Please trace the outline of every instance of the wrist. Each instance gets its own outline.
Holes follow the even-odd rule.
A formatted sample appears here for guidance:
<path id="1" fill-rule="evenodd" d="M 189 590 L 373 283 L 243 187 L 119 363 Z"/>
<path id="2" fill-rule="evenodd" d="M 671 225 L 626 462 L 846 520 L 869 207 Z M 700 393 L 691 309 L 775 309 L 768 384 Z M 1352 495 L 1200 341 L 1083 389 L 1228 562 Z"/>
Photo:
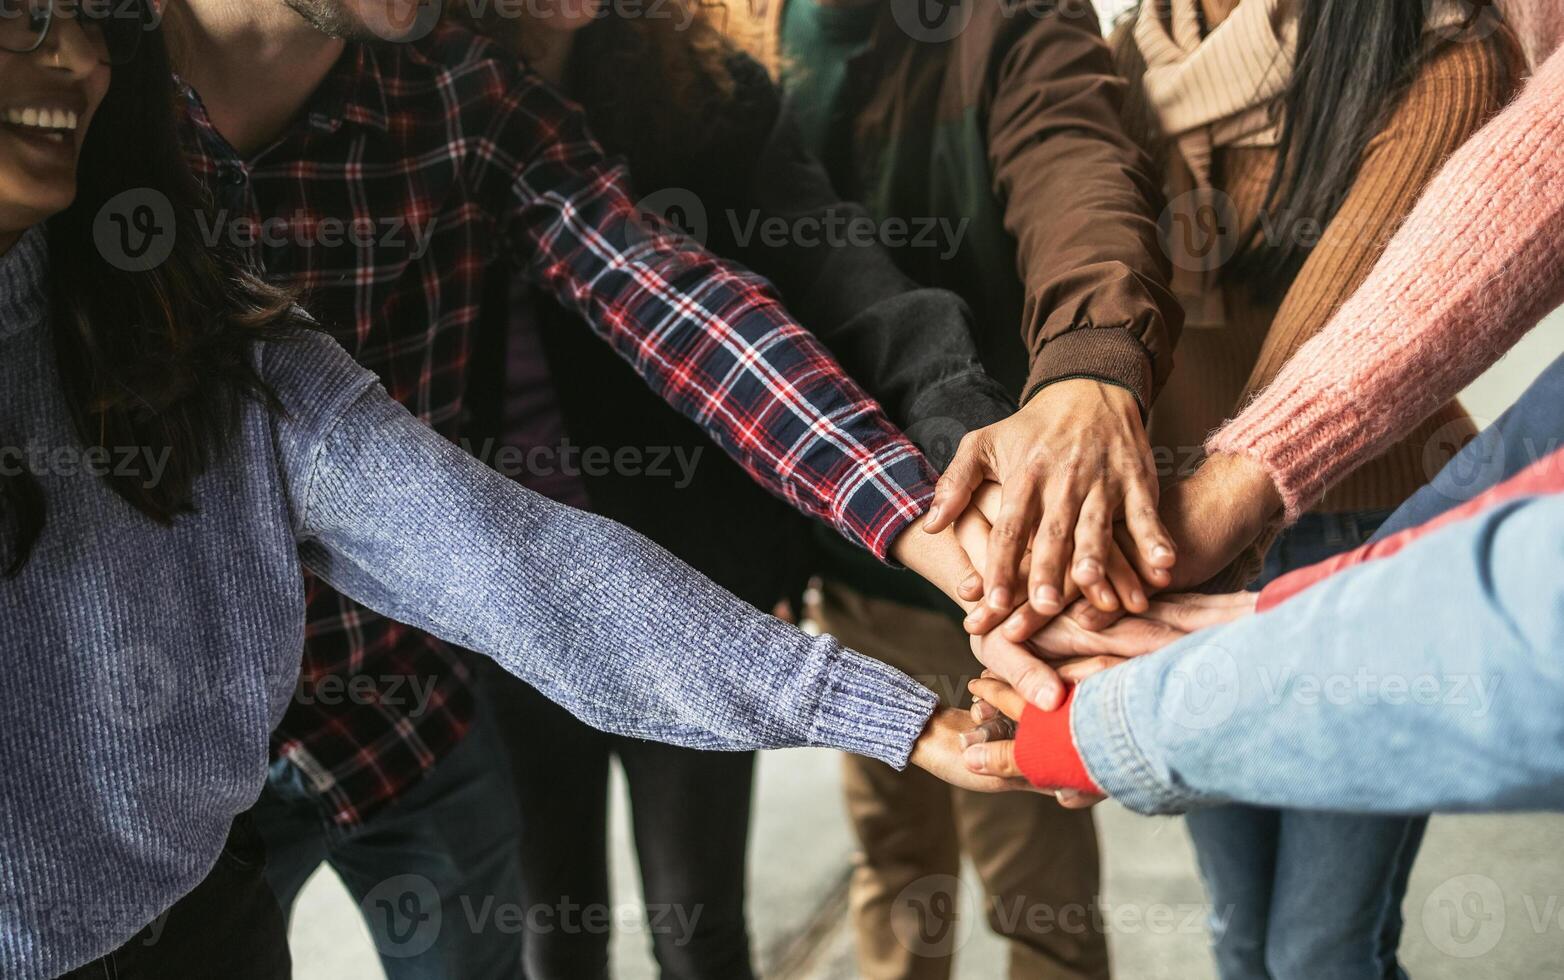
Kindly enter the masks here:
<path id="1" fill-rule="evenodd" d="M 1201 468 L 1201 476 L 1216 483 L 1220 488 L 1220 498 L 1231 502 L 1234 513 L 1244 515 L 1246 522 L 1257 534 L 1284 509 L 1284 502 L 1271 475 L 1258 461 L 1247 455 L 1228 453 L 1219 453 L 1209 457 Z"/>
<path id="2" fill-rule="evenodd" d="M 965 610 L 970 610 L 974 605 L 959 596 L 959 587 L 969 568 L 965 553 L 958 542 L 953 528 L 947 528 L 937 534 L 928 534 L 920 529 L 922 518 L 898 534 L 888 553 L 893 560 L 926 580 Z"/>

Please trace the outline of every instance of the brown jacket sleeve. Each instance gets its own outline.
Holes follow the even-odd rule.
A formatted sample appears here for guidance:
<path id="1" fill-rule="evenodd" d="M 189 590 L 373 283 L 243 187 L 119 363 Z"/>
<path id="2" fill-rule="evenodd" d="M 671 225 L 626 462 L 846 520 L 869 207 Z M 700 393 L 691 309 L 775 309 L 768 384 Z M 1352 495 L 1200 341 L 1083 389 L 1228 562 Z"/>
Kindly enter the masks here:
<path id="1" fill-rule="evenodd" d="M 996 193 L 1005 204 L 1005 223 L 1018 244 L 1019 271 L 1027 292 L 1022 332 L 1032 360 L 1023 402 L 1047 384 L 1071 378 L 1095 378 L 1129 388 L 1146 411 L 1172 368 L 1172 355 L 1184 314 L 1169 288 L 1170 264 L 1160 244 L 1156 216 L 1162 203 L 1150 163 L 1126 133 L 1120 116 L 1127 82 L 1117 75 L 1091 3 L 1070 4 L 1048 14 L 1006 16 L 998 3 L 981 3 L 974 17 L 998 19 L 988 32 L 973 24 L 967 35 L 995 37 L 986 60 L 988 138 Z"/>

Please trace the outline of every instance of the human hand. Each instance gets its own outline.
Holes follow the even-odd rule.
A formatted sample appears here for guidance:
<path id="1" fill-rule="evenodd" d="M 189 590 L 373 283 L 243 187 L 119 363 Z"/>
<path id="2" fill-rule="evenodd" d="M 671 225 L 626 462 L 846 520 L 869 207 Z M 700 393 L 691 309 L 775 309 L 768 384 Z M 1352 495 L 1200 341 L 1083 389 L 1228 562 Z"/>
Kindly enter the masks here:
<path id="1" fill-rule="evenodd" d="M 966 743 L 964 737 L 978 729 L 969 713 L 954 709 L 941 709 L 936 711 L 914 747 L 910 762 L 942 780 L 959 788 L 988 793 L 1034 789 L 1024 778 L 1000 777 L 972 772 L 965 762 Z"/>
<path id="2" fill-rule="evenodd" d="M 1265 532 L 1266 526 L 1282 509 L 1283 503 L 1269 474 L 1257 463 L 1245 456 L 1221 454 L 1209 458 L 1191 477 L 1164 490 L 1160 509 L 1162 520 L 1179 545 L 1179 560 L 1168 587 L 1183 590 L 1196 588 L 1218 575 Z"/>
<path id="3" fill-rule="evenodd" d="M 983 678 L 972 682 L 968 687 L 974 696 L 973 717 L 986 716 L 975 729 L 962 737 L 966 746 L 964 760 L 970 771 L 976 776 L 1001 779 L 1027 781 L 1015 758 L 1015 731 L 1028 702 L 1008 685 L 986 673 Z M 1032 787 L 1037 792 L 1053 792 L 1062 806 L 1071 809 L 1082 809 L 1097 805 L 1106 798 L 1069 789 L 1054 791 Z"/>
<path id="4" fill-rule="evenodd" d="M 1114 523 L 1122 509 L 1131 545 L 1126 555 L 1132 574 L 1155 590 L 1168 585 L 1176 558 L 1174 541 L 1162 524 L 1157 511 L 1158 489 L 1147 438 L 1133 394 L 1119 387 L 1082 378 L 1049 385 L 1012 418 L 967 435 L 940 483 L 925 528 L 934 534 L 950 526 L 967 507 L 973 491 L 985 480 L 995 480 L 1003 486 L 1003 503 L 993 525 L 983 576 L 990 606 L 1011 608 L 1028 601 L 1040 615 L 1054 616 L 1064 609 L 1069 583 L 1086 590 L 1109 582 Z M 1033 550 L 1025 597 L 1016 595 L 1019 562 L 1029 544 Z"/>
<path id="5" fill-rule="evenodd" d="M 972 635 L 984 635 L 1009 620 L 1012 626 L 1005 635 L 1013 641 L 1023 642 L 1051 619 L 1051 615 L 1040 613 L 1028 602 L 1005 606 L 994 604 L 994 594 L 985 594 L 982 577 L 974 571 L 960 586 L 959 600 L 973 603 L 963 627 Z M 991 481 L 984 481 L 975 492 L 967 508 L 955 521 L 954 530 L 974 569 L 987 563 L 992 526 L 1002 506 L 1003 488 Z M 1125 558 L 1119 544 L 1109 546 L 1108 579 L 1084 590 L 1086 598 L 1097 608 L 1111 612 L 1144 610 L 1148 600 L 1137 576 Z M 1067 607 L 1084 592 L 1072 578 L 1066 581 L 1062 608 Z M 1018 563 L 1018 576 L 1024 576 L 1033 556 L 1029 549 Z"/>
<path id="6" fill-rule="evenodd" d="M 1026 644 L 1043 655 L 1054 659 L 1107 655 L 1130 658 L 1155 652 L 1191 633 L 1229 623 L 1254 612 L 1259 593 L 1238 592 L 1224 595 L 1186 594 L 1158 596 L 1138 615 L 1107 614 L 1085 602 L 1076 602 L 1066 613 L 1026 636 Z M 1001 635 L 1011 639 L 1030 624 L 1020 610 L 1001 630 Z"/>

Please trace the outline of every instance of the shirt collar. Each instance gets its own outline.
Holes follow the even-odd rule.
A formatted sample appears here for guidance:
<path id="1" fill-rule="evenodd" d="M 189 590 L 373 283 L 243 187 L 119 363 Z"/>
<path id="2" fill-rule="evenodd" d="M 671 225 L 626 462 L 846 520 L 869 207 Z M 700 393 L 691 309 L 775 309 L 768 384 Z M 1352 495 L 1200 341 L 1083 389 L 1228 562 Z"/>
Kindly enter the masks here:
<path id="1" fill-rule="evenodd" d="M 283 143 L 302 125 L 314 130 L 335 133 L 348 123 L 386 132 L 389 127 L 389 112 L 385 94 L 385 77 L 380 64 L 381 56 L 374 47 L 363 43 L 349 42 L 338 60 L 306 104 L 302 119 L 278 140 Z M 188 112 L 198 128 L 210 136 L 220 136 L 212 122 L 200 95 L 191 84 L 176 73 L 175 78 L 186 99 Z"/>
<path id="2" fill-rule="evenodd" d="M 385 90 L 386 79 L 381 66 L 382 51 L 375 45 L 359 42 L 349 42 L 338 61 L 311 99 L 306 111 L 308 124 L 318 130 L 334 133 L 349 123 L 385 132 L 389 127 L 389 114 Z"/>

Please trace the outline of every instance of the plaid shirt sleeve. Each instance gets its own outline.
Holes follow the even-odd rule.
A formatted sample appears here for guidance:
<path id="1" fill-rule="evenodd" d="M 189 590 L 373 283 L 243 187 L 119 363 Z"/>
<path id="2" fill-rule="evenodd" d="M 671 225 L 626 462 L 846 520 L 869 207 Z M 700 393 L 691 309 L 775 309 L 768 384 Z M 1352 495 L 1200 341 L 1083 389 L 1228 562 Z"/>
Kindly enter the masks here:
<path id="1" fill-rule="evenodd" d="M 530 75 L 514 88 L 494 125 L 478 180 L 505 182 L 513 203 L 500 230 L 515 255 L 526 257 L 524 271 L 599 332 L 667 402 L 704 428 L 756 481 L 803 512 L 824 520 L 883 560 L 898 534 L 927 509 L 936 476 L 923 456 L 885 417 L 879 405 L 849 378 L 821 344 L 787 315 L 769 284 L 712 256 L 698 242 L 639 210 L 630 199 L 625 171 L 607 159 L 574 109 Z M 506 151 L 535 146 L 532 158 L 518 161 Z"/>

